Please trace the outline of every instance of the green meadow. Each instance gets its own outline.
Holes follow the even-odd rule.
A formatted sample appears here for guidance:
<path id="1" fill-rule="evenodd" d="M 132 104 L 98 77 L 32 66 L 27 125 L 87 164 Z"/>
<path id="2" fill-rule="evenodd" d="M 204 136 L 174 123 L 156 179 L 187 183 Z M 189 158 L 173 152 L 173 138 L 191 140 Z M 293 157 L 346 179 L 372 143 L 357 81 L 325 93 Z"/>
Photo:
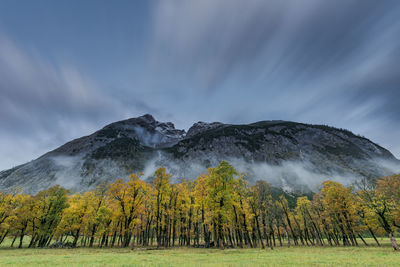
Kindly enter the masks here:
<path id="1" fill-rule="evenodd" d="M 367 240 L 370 246 L 348 247 L 308 247 L 304 246 L 296 247 L 276 247 L 272 250 L 268 249 L 226 249 L 184 248 L 186 247 L 158 250 L 147 250 L 139 248 L 133 250 L 124 248 L 102 248 L 52 249 L 48 248 L 40 249 L 19 249 L 7 247 L 8 241 L 0 247 L 0 266 L 179 266 L 183 267 L 190 266 L 400 266 L 400 253 L 393 251 L 387 239 L 383 239 L 381 247 L 373 246 L 372 240 Z"/>

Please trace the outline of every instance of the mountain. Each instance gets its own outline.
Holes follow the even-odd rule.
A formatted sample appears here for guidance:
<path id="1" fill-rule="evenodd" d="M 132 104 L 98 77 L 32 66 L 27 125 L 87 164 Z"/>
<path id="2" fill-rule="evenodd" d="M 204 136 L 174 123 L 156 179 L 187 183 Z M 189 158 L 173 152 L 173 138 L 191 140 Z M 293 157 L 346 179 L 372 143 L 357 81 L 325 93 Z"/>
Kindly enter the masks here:
<path id="1" fill-rule="evenodd" d="M 323 180 L 334 179 L 347 184 L 364 177 L 370 178 L 392 174 L 400 170 L 400 162 L 387 150 L 363 137 L 355 135 L 349 131 L 322 125 L 314 125 L 285 121 L 264 121 L 243 125 L 226 124 L 218 122 L 209 123 L 203 122 L 196 123 L 186 132 L 175 128 L 172 122 L 165 123 L 156 121 L 151 115 L 147 114 L 141 117 L 115 122 L 90 135 L 76 139 L 28 163 L 0 172 L 0 190 L 7 190 L 19 186 L 26 192 L 32 193 L 55 184 L 59 184 L 74 191 L 84 191 L 104 181 L 112 181 L 118 178 L 125 178 L 132 172 L 144 172 L 144 179 L 149 178 L 157 167 L 164 166 L 173 176 L 173 180 L 194 179 L 208 167 L 215 166 L 223 159 L 231 163 L 240 171 L 245 173 L 250 182 L 263 178 L 276 186 L 288 191 L 305 191 L 315 189 Z"/>

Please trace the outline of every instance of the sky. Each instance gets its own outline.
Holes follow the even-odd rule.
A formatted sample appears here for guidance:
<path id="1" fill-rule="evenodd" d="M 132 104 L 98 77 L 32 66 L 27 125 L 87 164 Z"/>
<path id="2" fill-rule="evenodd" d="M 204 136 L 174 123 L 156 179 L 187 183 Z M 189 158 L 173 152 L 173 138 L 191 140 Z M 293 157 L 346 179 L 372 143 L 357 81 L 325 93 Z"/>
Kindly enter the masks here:
<path id="1" fill-rule="evenodd" d="M 137 0 L 133 1 L 73 0 L 0 0 L 0 170 L 7 169 L 31 160 L 75 138 L 90 134 L 111 122 L 150 113 L 159 121 L 172 121 L 177 128 L 187 129 L 196 121 L 221 121 L 227 123 L 245 123 L 275 119 L 329 125 L 350 130 L 366 137 L 390 150 L 396 157 L 400 157 L 400 1 L 396 0 L 334 0 Z"/>

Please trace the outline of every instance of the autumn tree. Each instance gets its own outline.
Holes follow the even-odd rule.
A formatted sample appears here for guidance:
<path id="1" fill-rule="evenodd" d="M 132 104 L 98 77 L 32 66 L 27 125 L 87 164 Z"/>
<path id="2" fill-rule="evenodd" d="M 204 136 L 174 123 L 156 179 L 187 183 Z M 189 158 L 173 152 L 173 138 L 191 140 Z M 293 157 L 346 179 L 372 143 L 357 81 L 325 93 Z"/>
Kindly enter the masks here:
<path id="1" fill-rule="evenodd" d="M 352 192 L 352 188 L 343 186 L 343 185 L 337 182 L 332 181 L 328 181 L 323 183 L 323 187 L 321 191 L 322 199 L 324 206 L 325 206 L 327 215 L 331 218 L 331 222 L 339 229 L 342 239 L 344 245 L 358 245 L 355 234 L 354 229 L 355 219 L 356 213 L 356 209 L 354 201 L 354 197 L 351 192 Z"/>
<path id="2" fill-rule="evenodd" d="M 85 220 L 87 227 L 89 242 L 89 247 L 92 247 L 94 243 L 95 235 L 101 225 L 107 214 L 109 214 L 109 207 L 107 207 L 107 193 L 109 186 L 106 182 L 96 187 L 93 191 L 85 196 L 89 199 L 88 203 L 89 205 Z"/>
<path id="3" fill-rule="evenodd" d="M 19 243 L 18 248 L 22 248 L 23 240 L 27 232 L 31 226 L 34 216 L 33 212 L 35 207 L 35 203 L 33 198 L 29 195 L 24 194 L 20 194 L 16 196 L 17 202 L 17 207 L 15 211 L 15 218 L 12 227 L 15 232 L 15 238 L 19 237 Z"/>
<path id="4" fill-rule="evenodd" d="M 268 207 L 267 206 L 270 186 L 267 182 L 263 181 L 257 181 L 255 185 L 250 188 L 250 194 L 248 198 L 249 205 L 254 215 L 254 219 L 256 224 L 257 230 L 257 234 L 261 244 L 262 248 L 265 248 L 263 238 L 266 237 L 265 230 L 265 212 Z M 262 234 L 261 226 L 262 228 L 263 226 L 264 234 Z"/>
<path id="5" fill-rule="evenodd" d="M 207 177 L 207 204 L 210 210 L 210 214 L 211 220 L 213 226 L 216 243 L 215 245 L 220 248 L 224 248 L 224 224 L 228 222 L 229 215 L 233 207 L 234 185 L 236 182 L 234 178 L 239 173 L 228 162 L 222 161 L 219 166 L 213 169 L 210 169 L 210 173 Z"/>
<path id="6" fill-rule="evenodd" d="M 170 179 L 171 175 L 167 173 L 165 168 L 160 168 L 155 171 L 154 178 L 152 184 L 154 191 L 155 197 L 154 202 L 155 200 L 155 207 L 156 217 L 155 215 L 156 223 L 156 231 L 157 245 L 158 247 L 164 245 L 163 235 L 165 234 L 164 227 L 164 222 L 166 210 L 165 208 L 168 204 L 169 200 L 169 193 L 171 189 L 170 183 Z"/>
<path id="7" fill-rule="evenodd" d="M 14 219 L 15 213 L 15 211 L 18 206 L 19 199 L 14 196 L 13 194 L 9 193 L 8 194 L 0 192 L 0 244 L 1 244 L 9 233 L 11 227 L 10 222 Z"/>
<path id="8" fill-rule="evenodd" d="M 391 241 L 392 246 L 394 250 L 399 250 L 399 247 L 394 236 L 395 230 L 398 226 L 398 218 L 400 193 L 399 184 L 399 175 L 395 175 L 390 177 L 385 177 L 377 181 L 376 184 L 364 180 L 360 187 L 362 188 L 357 193 L 362 203 L 375 213 L 378 218 L 379 223 L 388 235 Z"/>
<path id="9" fill-rule="evenodd" d="M 34 246 L 43 247 L 48 246 L 52 239 L 54 235 L 56 229 L 58 225 L 61 220 L 64 209 L 68 207 L 67 198 L 67 190 L 58 186 L 54 186 L 46 190 L 41 191 L 33 197 L 35 204 L 33 210 L 33 214 L 31 240 L 29 247 L 36 247 Z"/>
<path id="10" fill-rule="evenodd" d="M 210 175 L 210 171 L 207 172 L 209 173 L 200 175 L 195 181 L 194 191 L 193 193 L 195 204 L 195 209 L 199 215 L 199 230 L 201 229 L 203 237 L 205 242 L 205 246 L 208 247 L 210 246 L 211 238 L 210 225 L 206 219 L 208 207 L 208 203 L 207 202 L 208 198 L 208 194 L 207 185 L 208 175 Z"/>
<path id="11" fill-rule="evenodd" d="M 109 192 L 110 197 L 118 203 L 119 212 L 122 220 L 121 224 L 123 227 L 123 241 L 122 243 L 124 247 L 129 246 L 132 236 L 133 232 L 132 232 L 135 221 L 140 213 L 144 210 L 142 206 L 147 190 L 147 184 L 138 177 L 142 174 L 132 174 L 129 179 L 126 183 L 121 178 L 110 185 Z"/>

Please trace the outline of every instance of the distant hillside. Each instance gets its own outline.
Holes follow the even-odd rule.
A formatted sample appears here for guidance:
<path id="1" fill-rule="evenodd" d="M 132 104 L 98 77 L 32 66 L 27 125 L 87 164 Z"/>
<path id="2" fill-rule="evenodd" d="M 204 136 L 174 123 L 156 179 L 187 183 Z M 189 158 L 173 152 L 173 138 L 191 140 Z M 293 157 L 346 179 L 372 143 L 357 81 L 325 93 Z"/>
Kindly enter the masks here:
<path id="1" fill-rule="evenodd" d="M 28 163 L 0 172 L 0 189 L 6 190 L 17 186 L 21 187 L 27 192 L 34 192 L 55 184 L 59 184 L 76 191 L 84 191 L 104 181 L 111 181 L 128 175 L 133 172 L 144 172 L 145 178 L 150 177 L 157 167 L 164 166 L 172 173 L 175 180 L 194 178 L 211 166 L 215 166 L 222 160 L 227 160 L 241 171 L 246 173 L 249 181 L 263 179 L 287 191 L 308 191 L 324 180 L 333 179 L 346 183 L 350 183 L 362 177 L 368 178 L 392 174 L 400 169 L 400 163 L 389 151 L 363 137 L 355 135 L 349 131 L 322 125 L 313 125 L 284 121 L 264 121 L 243 125 L 234 125 L 217 122 L 211 123 L 197 122 L 187 131 L 175 129 L 172 122 L 163 123 L 156 121 L 151 115 L 147 114 L 143 116 L 113 123 L 90 135 L 72 141 Z"/>

